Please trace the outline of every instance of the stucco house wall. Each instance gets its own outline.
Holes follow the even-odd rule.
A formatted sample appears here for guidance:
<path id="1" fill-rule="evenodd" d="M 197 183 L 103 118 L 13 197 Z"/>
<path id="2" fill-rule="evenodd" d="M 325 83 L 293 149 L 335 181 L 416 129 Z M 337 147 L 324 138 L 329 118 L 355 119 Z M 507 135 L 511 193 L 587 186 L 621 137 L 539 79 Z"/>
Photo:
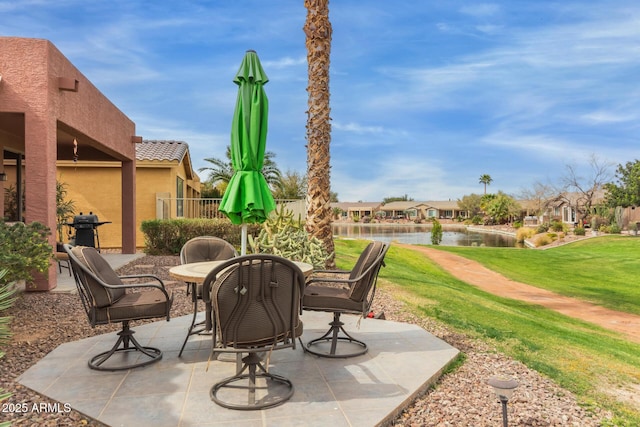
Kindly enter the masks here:
<path id="1" fill-rule="evenodd" d="M 39 221 L 55 231 L 56 223 L 56 160 L 73 160 L 73 140 L 77 142 L 84 160 L 120 162 L 120 186 L 119 205 L 122 210 L 122 227 L 118 232 L 122 237 L 122 249 L 125 254 L 135 252 L 135 140 L 135 124 L 113 104 L 48 40 L 11 37 L 0 37 L 0 164 L 4 164 L 4 158 L 15 159 L 24 166 L 24 175 L 2 182 L 4 188 L 14 185 L 25 189 L 24 220 L 28 222 Z M 34 290 L 49 290 L 56 286 L 56 266 L 52 265 L 47 274 L 37 276 Z M 56 236 L 53 232 L 49 241 L 54 246 Z"/>
<path id="2" fill-rule="evenodd" d="M 136 235 L 137 249 L 143 248 L 145 243 L 141 227 L 142 221 L 156 218 L 156 195 L 161 194 L 172 199 L 176 199 L 178 176 L 184 183 L 184 197 L 200 197 L 200 180 L 192 170 L 187 144 L 181 141 L 144 141 L 137 145 L 136 176 Z M 116 232 L 122 225 L 121 209 L 119 203 L 119 189 L 121 185 L 118 162 L 79 162 L 58 161 L 57 176 L 59 181 L 66 184 L 67 194 L 66 199 L 74 201 L 76 214 L 94 212 L 100 221 L 111 221 L 111 224 L 102 225 L 98 229 L 101 249 L 120 249 L 122 245 L 121 235 Z"/>

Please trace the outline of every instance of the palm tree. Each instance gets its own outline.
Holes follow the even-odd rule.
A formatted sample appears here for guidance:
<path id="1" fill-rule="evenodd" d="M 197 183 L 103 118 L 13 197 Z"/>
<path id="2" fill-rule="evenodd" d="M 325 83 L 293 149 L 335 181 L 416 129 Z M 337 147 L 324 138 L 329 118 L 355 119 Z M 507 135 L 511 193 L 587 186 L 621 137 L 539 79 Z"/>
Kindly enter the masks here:
<path id="1" fill-rule="evenodd" d="M 486 192 L 487 186 L 488 185 L 490 185 L 493 180 L 488 174 L 484 174 L 480 176 L 479 183 L 484 184 L 484 193 L 486 196 L 487 190 Z"/>
<path id="2" fill-rule="evenodd" d="M 229 145 L 226 149 L 226 160 L 215 158 L 205 158 L 204 160 L 213 164 L 214 167 L 202 167 L 197 170 L 201 171 L 210 171 L 206 181 L 214 185 L 221 183 L 229 183 L 234 173 L 231 157 L 231 150 Z M 281 179 L 281 173 L 273 159 L 277 155 L 270 151 L 266 151 L 264 157 L 262 172 L 267 182 L 272 189 L 278 187 Z"/>
<path id="3" fill-rule="evenodd" d="M 333 235 L 331 226 L 332 222 L 330 176 L 330 143 L 331 139 L 330 108 L 329 73 L 332 28 L 329 19 L 329 0 L 305 0 L 304 4 L 307 10 L 307 14 L 304 29 L 306 40 L 308 71 L 308 104 L 306 132 L 307 146 L 307 178 L 308 182 L 307 197 L 307 212 L 306 229 L 312 236 L 321 240 L 330 256 L 326 263 L 327 269 L 335 266 Z"/>
<path id="4" fill-rule="evenodd" d="M 274 198 L 279 199 L 300 199 L 304 198 L 307 192 L 307 180 L 305 176 L 296 171 L 287 170 L 281 177 L 278 187 L 274 192 Z"/>

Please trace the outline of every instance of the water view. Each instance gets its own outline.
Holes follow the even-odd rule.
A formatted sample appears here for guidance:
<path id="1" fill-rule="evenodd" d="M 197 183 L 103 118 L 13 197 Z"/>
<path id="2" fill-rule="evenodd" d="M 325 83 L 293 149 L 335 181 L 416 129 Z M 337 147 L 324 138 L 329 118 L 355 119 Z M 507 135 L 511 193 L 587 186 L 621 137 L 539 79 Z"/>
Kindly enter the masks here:
<path id="1" fill-rule="evenodd" d="M 388 242 L 395 241 L 401 243 L 431 245 L 431 225 L 376 225 L 348 224 L 333 225 L 334 235 L 346 238 L 373 240 Z M 500 247 L 516 247 L 516 241 L 514 237 L 500 234 L 471 231 L 461 226 L 454 228 L 450 227 L 443 230 L 442 246 L 477 246 Z"/>

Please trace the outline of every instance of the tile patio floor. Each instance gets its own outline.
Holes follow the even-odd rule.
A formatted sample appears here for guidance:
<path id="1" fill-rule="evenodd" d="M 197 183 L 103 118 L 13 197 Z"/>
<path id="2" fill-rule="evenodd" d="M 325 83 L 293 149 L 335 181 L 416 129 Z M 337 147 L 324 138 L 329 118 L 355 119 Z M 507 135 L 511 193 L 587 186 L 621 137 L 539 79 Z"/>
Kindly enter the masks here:
<path id="1" fill-rule="evenodd" d="M 215 382 L 233 374 L 235 367 L 233 355 L 213 362 L 207 367 L 211 338 L 205 335 L 191 337 L 182 358 L 178 358 L 178 353 L 192 316 L 185 316 L 143 325 L 132 325 L 141 344 L 159 347 L 163 352 L 163 360 L 148 366 L 120 372 L 100 372 L 89 369 L 86 363 L 90 357 L 111 347 L 116 338 L 115 332 L 61 345 L 20 376 L 20 383 L 42 394 L 74 408 L 89 417 L 111 426 L 153 427 L 228 426 L 375 426 L 390 421 L 419 394 L 436 381 L 445 367 L 457 356 L 459 351 L 415 325 L 376 319 L 362 319 L 358 328 L 358 316 L 343 316 L 346 329 L 370 345 L 368 353 L 359 357 L 344 359 L 326 359 L 304 353 L 300 345 L 294 349 L 284 349 L 272 353 L 270 371 L 293 380 L 295 392 L 291 400 L 278 407 L 255 411 L 238 411 L 223 408 L 210 401 L 209 390 Z M 324 334 L 332 317 L 331 313 L 303 312 L 304 342 Z M 67 292 L 76 290 L 73 281 L 63 268 L 55 291 Z M 137 255 L 105 255 L 115 269 L 129 261 Z"/>
<path id="2" fill-rule="evenodd" d="M 206 368 L 211 342 L 209 336 L 193 336 L 180 359 L 178 352 L 191 316 L 177 318 L 134 327 L 137 337 L 143 344 L 159 347 L 165 354 L 160 362 L 145 367 L 119 372 L 98 372 L 88 368 L 87 361 L 91 356 L 112 346 L 116 334 L 111 333 L 61 345 L 20 376 L 19 383 L 62 403 L 67 403 L 87 416 L 111 426 L 255 426 L 373 426 L 390 420 L 420 392 L 437 380 L 443 368 L 455 358 L 459 351 L 416 326 L 379 319 L 363 319 L 358 330 L 356 316 L 343 316 L 348 329 L 369 344 L 369 353 L 351 359 L 325 359 L 304 353 L 301 347 L 273 352 L 270 371 L 292 379 L 296 391 L 290 401 L 278 407 L 256 411 L 239 411 L 222 408 L 209 399 L 209 389 L 218 380 L 231 375 L 235 367 L 235 360 L 212 361 L 207 372 Z M 303 319 L 305 327 L 304 342 L 323 333 L 330 318 L 328 313 L 305 312 Z"/>

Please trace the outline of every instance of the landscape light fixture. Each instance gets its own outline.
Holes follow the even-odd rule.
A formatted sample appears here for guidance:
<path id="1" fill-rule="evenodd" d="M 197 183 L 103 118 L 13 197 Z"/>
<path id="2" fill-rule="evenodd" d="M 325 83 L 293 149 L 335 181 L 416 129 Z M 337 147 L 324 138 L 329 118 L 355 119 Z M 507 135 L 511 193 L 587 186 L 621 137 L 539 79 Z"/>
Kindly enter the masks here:
<path id="1" fill-rule="evenodd" d="M 513 394 L 514 390 L 519 386 L 518 382 L 511 378 L 503 376 L 493 376 L 488 380 L 488 384 L 493 388 L 502 405 L 503 427 L 508 427 L 507 407 L 507 403 Z"/>

